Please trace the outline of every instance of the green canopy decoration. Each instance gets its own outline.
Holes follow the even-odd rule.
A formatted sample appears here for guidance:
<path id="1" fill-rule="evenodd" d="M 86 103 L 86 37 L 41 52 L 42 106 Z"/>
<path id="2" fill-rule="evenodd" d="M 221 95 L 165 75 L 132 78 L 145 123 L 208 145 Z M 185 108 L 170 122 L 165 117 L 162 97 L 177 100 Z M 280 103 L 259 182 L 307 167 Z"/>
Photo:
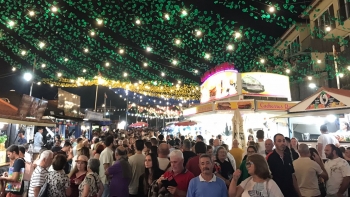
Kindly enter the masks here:
<path id="1" fill-rule="evenodd" d="M 64 0 L 58 1 L 36 0 L 20 0 L 16 1 L 0 0 L 1 9 L 0 14 L 0 59 L 20 72 L 31 71 L 35 65 L 35 80 L 57 86 L 74 87 L 99 84 L 97 77 L 102 76 L 108 83 L 100 85 L 110 85 L 119 81 L 124 86 L 112 86 L 126 88 L 142 80 L 142 88 L 134 85 L 133 91 L 142 93 L 147 90 L 147 94 L 156 96 L 169 95 L 174 98 L 183 97 L 190 99 L 199 98 L 199 90 L 200 76 L 214 66 L 226 62 L 233 63 L 240 72 L 256 71 L 277 73 L 289 75 L 292 82 L 303 81 L 306 76 L 320 77 L 320 72 L 311 68 L 316 64 L 309 55 L 299 54 L 294 57 L 293 61 L 283 58 L 284 51 L 278 51 L 274 46 L 278 41 L 277 37 L 266 34 L 266 27 L 282 28 L 286 30 L 294 25 L 296 31 L 304 26 L 296 16 L 303 14 L 305 19 L 312 8 L 309 1 L 284 0 L 280 1 L 241 0 L 233 1 L 163 0 L 146 1 L 142 0 L 103 0 L 99 1 L 85 0 Z M 326 65 L 325 70 L 331 79 L 337 74 L 342 76 L 350 74 L 347 67 L 349 60 L 344 56 L 338 55 L 339 73 L 335 73 L 333 54 L 329 53 L 325 58 Z M 328 35 L 327 40 L 338 47 L 348 45 L 347 39 Z M 310 31 L 314 38 L 323 39 L 328 30 L 318 27 Z M 329 23 L 339 23 L 344 30 L 349 31 L 344 25 L 344 20 L 336 17 L 329 17 Z M 253 20 L 255 24 L 234 19 L 236 12 Z M 300 47 L 300 43 L 294 43 L 292 49 Z M 317 52 L 311 46 L 307 52 Z M 286 46 L 291 43 L 278 43 Z M 199 4 L 206 4 L 205 8 Z"/>

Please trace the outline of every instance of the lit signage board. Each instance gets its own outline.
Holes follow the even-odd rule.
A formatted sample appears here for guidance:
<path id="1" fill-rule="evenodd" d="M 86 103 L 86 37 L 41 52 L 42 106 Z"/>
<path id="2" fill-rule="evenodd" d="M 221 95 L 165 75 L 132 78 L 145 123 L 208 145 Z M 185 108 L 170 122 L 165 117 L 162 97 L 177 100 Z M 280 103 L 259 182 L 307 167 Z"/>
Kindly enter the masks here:
<path id="1" fill-rule="evenodd" d="M 254 72 L 250 72 L 248 73 L 241 73 L 241 81 L 240 85 L 242 90 L 242 94 L 245 95 L 254 96 L 271 97 L 286 98 L 291 101 L 289 78 L 288 76 L 270 73 Z"/>
<path id="2" fill-rule="evenodd" d="M 205 80 L 201 86 L 201 103 L 204 103 L 213 100 L 215 100 L 229 96 L 237 95 L 237 79 L 238 75 L 237 71 L 233 70 L 225 70 L 214 74 L 207 79 Z"/>

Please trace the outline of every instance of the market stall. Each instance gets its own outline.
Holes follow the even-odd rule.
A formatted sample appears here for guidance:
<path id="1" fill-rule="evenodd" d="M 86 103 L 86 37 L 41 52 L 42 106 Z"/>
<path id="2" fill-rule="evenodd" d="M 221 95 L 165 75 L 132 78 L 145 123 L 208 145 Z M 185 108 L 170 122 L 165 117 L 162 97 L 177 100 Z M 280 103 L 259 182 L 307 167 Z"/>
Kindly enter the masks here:
<path id="1" fill-rule="evenodd" d="M 283 119 L 288 118 L 289 126 L 292 136 L 296 138 L 301 142 L 305 142 L 315 148 L 318 137 L 322 134 L 319 129 L 321 125 L 327 125 L 329 133 L 334 134 L 336 138 L 340 141 L 342 146 L 346 146 L 350 145 L 350 130 L 349 126 L 350 120 L 350 90 L 327 88 L 322 87 L 314 94 L 289 109 L 287 114 L 280 116 L 274 118 L 279 119 Z"/>
<path id="2" fill-rule="evenodd" d="M 281 115 L 286 114 L 288 109 L 299 102 L 290 102 L 291 99 L 288 76 L 269 73 L 252 72 L 250 73 L 238 73 L 231 64 L 225 63 L 209 71 L 202 76 L 201 95 L 201 104 L 187 109 L 183 110 L 183 115 L 187 120 L 191 120 L 197 122 L 197 127 L 205 138 L 209 139 L 213 136 L 221 134 L 228 145 L 231 145 L 232 137 L 232 121 L 236 108 L 240 111 L 243 121 L 244 138 L 251 136 L 255 138 L 257 130 L 261 129 L 265 131 L 265 138 L 271 138 L 274 134 L 279 133 L 289 136 L 288 126 L 287 121 L 276 120 L 270 118 Z M 247 139 L 241 140 L 246 141 Z"/>

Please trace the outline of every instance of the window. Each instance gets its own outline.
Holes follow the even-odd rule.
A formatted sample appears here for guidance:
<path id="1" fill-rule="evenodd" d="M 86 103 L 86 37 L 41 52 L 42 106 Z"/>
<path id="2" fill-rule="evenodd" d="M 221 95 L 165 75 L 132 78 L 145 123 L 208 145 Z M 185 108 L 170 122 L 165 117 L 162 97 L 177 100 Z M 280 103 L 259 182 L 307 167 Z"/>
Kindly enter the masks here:
<path id="1" fill-rule="evenodd" d="M 288 48 L 290 53 L 290 55 L 300 52 L 300 43 L 299 36 L 298 36 L 289 44 Z"/>
<path id="2" fill-rule="evenodd" d="M 339 8 L 338 13 L 338 17 L 341 22 L 343 22 L 349 18 L 350 18 L 350 2 L 347 0 L 338 0 Z"/>
<path id="3" fill-rule="evenodd" d="M 334 29 L 336 27 L 335 22 L 335 18 L 334 9 L 333 5 L 332 5 L 328 7 L 328 8 L 321 16 L 314 21 L 315 29 L 315 36 L 320 38 L 324 37 L 326 29 L 326 27 L 331 27 L 331 29 Z"/>

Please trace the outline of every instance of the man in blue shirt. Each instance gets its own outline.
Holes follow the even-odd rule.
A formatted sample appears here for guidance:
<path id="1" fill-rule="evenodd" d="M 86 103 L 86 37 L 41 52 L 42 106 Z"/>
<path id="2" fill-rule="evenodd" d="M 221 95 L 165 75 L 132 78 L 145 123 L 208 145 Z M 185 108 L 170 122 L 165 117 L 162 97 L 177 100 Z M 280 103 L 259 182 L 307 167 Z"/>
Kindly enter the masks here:
<path id="1" fill-rule="evenodd" d="M 18 130 L 18 136 L 19 140 L 18 138 L 17 142 L 14 143 L 17 145 L 22 145 L 27 143 L 27 141 L 24 135 L 25 133 L 25 131 L 24 130 L 20 130 L 19 132 Z"/>
<path id="2" fill-rule="evenodd" d="M 228 195 L 227 188 L 224 181 L 221 179 L 215 176 L 213 172 L 214 163 L 209 155 L 204 154 L 200 156 L 199 162 L 199 166 L 201 170 L 201 174 L 199 176 L 192 179 L 189 184 L 187 195 L 187 197 L 215 197 L 213 196 L 227 197 Z"/>

